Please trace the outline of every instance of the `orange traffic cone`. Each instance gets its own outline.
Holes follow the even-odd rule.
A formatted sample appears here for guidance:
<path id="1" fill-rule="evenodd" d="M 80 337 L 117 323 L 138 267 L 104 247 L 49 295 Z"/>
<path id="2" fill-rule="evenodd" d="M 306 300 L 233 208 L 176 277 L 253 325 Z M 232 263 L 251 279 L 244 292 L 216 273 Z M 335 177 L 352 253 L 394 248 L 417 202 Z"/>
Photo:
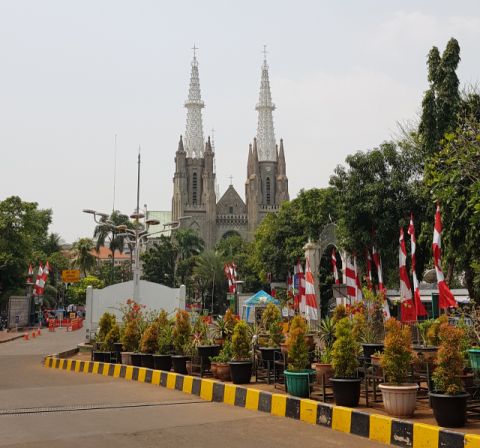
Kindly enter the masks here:
<path id="1" fill-rule="evenodd" d="M 24 338 L 24 340 L 29 340 L 28 333 L 28 331 L 26 330 Z"/>
<path id="2" fill-rule="evenodd" d="M 32 334 L 32 338 L 35 338 L 35 336 L 36 338 L 35 331 L 33 328 Z"/>
<path id="3" fill-rule="evenodd" d="M 38 327 L 38 330 L 37 335 L 40 336 L 41 334 L 40 327 Z"/>

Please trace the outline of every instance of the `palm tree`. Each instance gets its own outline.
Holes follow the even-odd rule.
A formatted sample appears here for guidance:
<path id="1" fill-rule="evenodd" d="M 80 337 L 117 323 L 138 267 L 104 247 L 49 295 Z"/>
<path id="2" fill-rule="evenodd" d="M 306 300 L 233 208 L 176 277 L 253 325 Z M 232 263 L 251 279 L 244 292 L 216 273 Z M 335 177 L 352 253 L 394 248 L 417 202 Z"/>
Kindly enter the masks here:
<path id="1" fill-rule="evenodd" d="M 44 247 L 44 251 L 46 254 L 48 256 L 54 253 L 60 252 L 63 248 L 64 243 L 61 237 L 58 233 L 51 233 L 48 237 L 45 243 Z"/>
<path id="2" fill-rule="evenodd" d="M 98 253 L 100 251 L 100 247 L 105 245 L 105 240 L 110 239 L 110 245 L 109 245 L 112 255 L 112 284 L 114 284 L 115 258 L 115 251 L 123 252 L 125 244 L 125 237 L 118 235 L 123 232 L 108 226 L 100 224 L 95 227 L 94 234 L 94 239 L 96 239 L 96 249 Z M 133 229 L 134 227 L 128 216 L 114 210 L 108 219 L 102 218 L 100 222 L 112 221 L 114 226 L 125 225 L 130 229 Z"/>
<path id="3" fill-rule="evenodd" d="M 93 269 L 96 263 L 96 257 L 91 253 L 95 248 L 93 240 L 89 238 L 82 238 L 73 243 L 71 255 L 73 256 L 72 267 L 77 268 L 83 272 L 85 277 L 87 276 L 87 271 Z"/>
<path id="4" fill-rule="evenodd" d="M 181 259 L 184 260 L 192 256 L 200 254 L 204 249 L 205 242 L 198 234 L 195 230 L 191 229 L 184 230 L 180 229 L 174 232 L 174 236 L 180 249 Z"/>

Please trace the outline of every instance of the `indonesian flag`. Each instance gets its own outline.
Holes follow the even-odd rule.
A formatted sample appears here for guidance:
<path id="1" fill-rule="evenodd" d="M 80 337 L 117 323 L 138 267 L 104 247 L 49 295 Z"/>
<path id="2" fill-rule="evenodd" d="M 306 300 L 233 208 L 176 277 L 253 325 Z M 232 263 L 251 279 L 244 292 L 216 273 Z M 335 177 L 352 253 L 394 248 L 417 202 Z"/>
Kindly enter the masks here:
<path id="1" fill-rule="evenodd" d="M 420 297 L 419 284 L 416 273 L 416 264 L 415 259 L 416 245 L 415 232 L 413 222 L 413 216 L 411 213 L 411 218 L 409 227 L 408 232 L 411 236 L 411 242 L 412 264 L 413 279 L 414 297 L 415 307 L 416 311 L 416 315 L 419 316 L 428 315 L 422 302 Z"/>
<path id="2" fill-rule="evenodd" d="M 345 272 L 346 276 L 347 294 L 350 298 L 356 299 L 356 280 L 355 271 L 356 267 L 352 261 L 351 257 L 347 257 L 346 262 L 346 268 Z"/>
<path id="3" fill-rule="evenodd" d="M 37 277 L 35 285 L 35 294 L 38 295 L 43 295 L 44 290 L 44 286 L 45 284 L 43 278 L 43 268 L 42 263 L 40 263 L 37 275 Z"/>
<path id="4" fill-rule="evenodd" d="M 367 267 L 368 287 L 369 290 L 372 290 L 372 259 L 369 250 L 367 246 L 366 251 Z"/>
<path id="5" fill-rule="evenodd" d="M 232 293 L 233 293 L 233 287 L 229 270 L 229 268 L 225 262 L 225 272 L 228 280 L 229 292 Z"/>
<path id="6" fill-rule="evenodd" d="M 42 278 L 44 282 L 45 283 L 51 270 L 50 266 L 49 265 L 48 260 L 47 262 L 44 269 L 43 270 Z"/>
<path id="7" fill-rule="evenodd" d="M 401 321 L 403 322 L 416 320 L 416 318 L 413 300 L 410 283 L 406 266 L 406 259 L 407 255 L 405 247 L 403 227 L 401 228 L 399 240 L 399 270 L 400 284 L 401 306 Z"/>
<path id="8" fill-rule="evenodd" d="M 238 293 L 237 282 L 237 273 L 235 263 L 232 262 L 233 267 L 234 281 L 234 285 L 235 293 Z"/>
<path id="9" fill-rule="evenodd" d="M 335 284 L 339 284 L 338 269 L 337 271 L 336 260 L 335 249 L 333 249 L 332 256 L 333 272 L 334 274 Z"/>
<path id="10" fill-rule="evenodd" d="M 441 221 L 439 204 L 437 201 L 437 207 L 436 211 L 434 235 L 433 240 L 433 250 L 435 267 L 439 292 L 439 308 L 446 308 L 456 306 L 456 300 L 445 282 L 443 273 L 441 269 Z"/>
<path id="11" fill-rule="evenodd" d="M 312 273 L 310 267 L 308 257 L 306 260 L 306 276 L 305 283 L 306 287 L 305 292 L 305 311 L 306 315 L 309 320 L 318 320 L 317 313 L 317 303 L 315 294 L 314 281 Z"/>
<path id="12" fill-rule="evenodd" d="M 31 278 L 33 275 L 33 270 L 31 264 L 29 267 L 28 274 L 28 278 L 27 280 L 30 284 L 31 282 Z"/>
<path id="13" fill-rule="evenodd" d="M 355 302 L 362 301 L 363 301 L 363 296 L 360 279 L 358 273 L 357 265 L 356 260 L 356 255 L 354 251 L 353 255 L 354 259 L 355 283 L 356 293 L 356 295 Z"/>
<path id="14" fill-rule="evenodd" d="M 235 282 L 234 271 L 231 265 L 228 265 L 228 266 L 230 277 L 231 282 L 232 286 L 232 291 L 230 292 L 235 293 L 236 291 L 236 286 Z"/>

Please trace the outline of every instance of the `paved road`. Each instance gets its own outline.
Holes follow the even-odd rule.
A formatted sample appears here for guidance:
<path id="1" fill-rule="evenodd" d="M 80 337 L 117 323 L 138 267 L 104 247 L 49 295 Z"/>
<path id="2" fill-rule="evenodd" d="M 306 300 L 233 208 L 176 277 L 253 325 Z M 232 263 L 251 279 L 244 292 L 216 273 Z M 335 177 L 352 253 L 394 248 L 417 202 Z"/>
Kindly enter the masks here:
<path id="1" fill-rule="evenodd" d="M 100 447 L 104 448 L 141 447 L 209 448 L 213 446 L 279 448 L 302 445 L 316 447 L 381 447 L 385 445 L 317 426 L 224 404 L 206 402 L 195 396 L 153 385 L 109 377 L 48 369 L 40 365 L 41 358 L 46 355 L 75 347 L 82 337 L 80 332 L 68 333 L 61 331 L 54 333 L 44 332 L 42 336 L 32 341 L 16 340 L 0 345 L 0 446 L 12 446 L 38 448 L 55 447 Z"/>

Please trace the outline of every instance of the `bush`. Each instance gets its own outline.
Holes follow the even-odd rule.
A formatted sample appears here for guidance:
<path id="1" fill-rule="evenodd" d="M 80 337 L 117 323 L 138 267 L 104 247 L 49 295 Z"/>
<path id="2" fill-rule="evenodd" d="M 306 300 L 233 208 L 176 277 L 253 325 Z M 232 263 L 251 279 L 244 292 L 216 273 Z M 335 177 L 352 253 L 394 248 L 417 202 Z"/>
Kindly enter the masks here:
<path id="1" fill-rule="evenodd" d="M 402 325 L 394 318 L 390 318 L 386 324 L 387 334 L 385 340 L 384 350 L 380 364 L 388 381 L 393 385 L 398 386 L 407 381 L 410 368 L 410 363 L 412 359 L 412 341 L 410 329 L 407 325 L 402 330 Z"/>
<path id="2" fill-rule="evenodd" d="M 277 321 L 270 324 L 269 331 L 270 337 L 268 342 L 268 346 L 271 347 L 275 348 L 280 347 L 280 344 L 284 342 L 285 338 L 284 339 L 283 328 L 283 324 L 281 321 Z"/>
<path id="3" fill-rule="evenodd" d="M 309 362 L 308 353 L 308 347 L 304 337 L 307 333 L 307 327 L 305 321 L 301 315 L 298 315 L 293 318 L 287 343 L 288 353 L 288 357 L 292 359 L 292 363 L 288 365 L 288 370 L 297 373 L 301 373 L 307 367 Z"/>
<path id="4" fill-rule="evenodd" d="M 170 325 L 169 325 L 160 330 L 160 334 L 158 340 L 158 353 L 164 355 L 166 355 L 170 353 L 170 347 L 172 343 L 172 331 Z"/>
<path id="5" fill-rule="evenodd" d="M 123 347 L 124 351 L 129 352 L 133 352 L 138 351 L 139 339 L 139 335 L 136 320 L 131 320 L 128 324 L 125 330 L 123 338 Z"/>
<path id="6" fill-rule="evenodd" d="M 174 341 L 175 348 L 178 354 L 184 355 L 188 345 L 191 341 L 190 340 L 190 335 L 192 331 L 190 320 L 190 314 L 187 312 L 182 310 L 178 310 L 175 319 L 175 325 L 172 334 Z"/>
<path id="7" fill-rule="evenodd" d="M 348 316 L 346 308 L 344 305 L 340 303 L 335 307 L 332 318 L 334 322 L 338 322 L 344 318 Z"/>
<path id="8" fill-rule="evenodd" d="M 219 354 L 220 355 L 212 358 L 211 356 L 210 360 L 221 364 L 226 364 L 232 360 L 233 356 L 232 346 L 231 342 L 227 341 L 223 344 L 223 345 L 222 349 Z"/>
<path id="9" fill-rule="evenodd" d="M 113 327 L 116 323 L 116 316 L 107 312 L 105 312 L 102 316 L 99 321 L 99 330 L 97 334 L 97 341 L 102 342 L 104 342 L 108 333 Z"/>
<path id="10" fill-rule="evenodd" d="M 168 317 L 168 313 L 163 309 L 161 309 L 158 317 L 156 320 L 156 321 L 158 324 L 159 331 L 168 326 L 170 326 L 170 322 Z"/>
<path id="11" fill-rule="evenodd" d="M 120 342 L 120 330 L 119 326 L 116 322 L 111 329 L 106 335 L 104 344 L 102 346 L 102 350 L 105 351 L 113 351 L 114 349 L 114 343 L 116 343 Z"/>
<path id="12" fill-rule="evenodd" d="M 238 361 L 244 361 L 249 360 L 249 347 L 247 331 L 247 325 L 245 321 L 239 321 L 235 326 L 232 340 L 232 344 L 233 360 Z"/>
<path id="13" fill-rule="evenodd" d="M 337 339 L 333 345 L 332 358 L 332 366 L 335 372 L 335 377 L 340 378 L 347 379 L 355 377 L 357 373 L 358 363 L 356 356 L 359 350 L 359 345 L 356 341 L 352 332 L 352 324 L 347 317 L 336 323 L 336 339 Z"/>
<path id="14" fill-rule="evenodd" d="M 142 353 L 150 353 L 152 354 L 157 352 L 159 347 L 159 340 L 158 342 L 159 337 L 158 324 L 157 322 L 153 322 L 145 331 L 142 336 L 140 345 Z"/>
<path id="15" fill-rule="evenodd" d="M 427 332 L 427 336 L 429 344 L 429 345 L 434 346 L 439 346 L 441 342 L 439 334 L 441 325 L 448 322 L 448 317 L 444 314 L 443 314 L 432 323 Z"/>
<path id="16" fill-rule="evenodd" d="M 280 310 L 278 306 L 271 302 L 269 302 L 262 315 L 262 323 L 265 330 L 265 331 L 269 331 L 270 325 L 281 320 L 281 315 Z"/>
<path id="17" fill-rule="evenodd" d="M 235 327 L 238 322 L 238 320 L 233 313 L 233 307 L 230 307 L 227 311 L 224 317 L 225 324 L 228 330 L 228 333 L 227 337 L 233 333 Z"/>

